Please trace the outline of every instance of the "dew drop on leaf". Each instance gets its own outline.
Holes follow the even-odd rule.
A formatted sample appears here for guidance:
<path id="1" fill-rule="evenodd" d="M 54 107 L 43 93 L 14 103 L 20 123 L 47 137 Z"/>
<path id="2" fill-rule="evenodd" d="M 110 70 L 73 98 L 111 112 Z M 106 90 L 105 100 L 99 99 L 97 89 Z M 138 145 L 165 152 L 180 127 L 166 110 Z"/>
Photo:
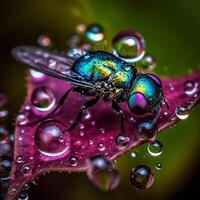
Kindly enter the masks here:
<path id="1" fill-rule="evenodd" d="M 141 59 L 137 65 L 143 69 L 146 70 L 151 70 L 155 69 L 156 65 L 156 60 L 154 56 L 153 58 L 153 56 L 149 54 L 145 54 L 145 56 Z"/>
<path id="2" fill-rule="evenodd" d="M 118 170 L 116 166 L 113 162 L 111 162 L 105 158 L 101 156 L 97 156 L 90 159 L 88 164 L 89 164 L 88 172 L 87 173 L 90 180 L 93 184 L 93 185 L 102 190 L 107 191 L 115 189 L 118 185 L 120 180 L 120 178 Z"/>
<path id="3" fill-rule="evenodd" d="M 130 140 L 129 137 L 128 137 L 124 135 L 118 135 L 115 140 L 115 144 L 116 143 L 118 147 L 126 147 L 128 144 Z"/>
<path id="4" fill-rule="evenodd" d="M 185 94 L 189 95 L 193 95 L 197 90 L 198 84 L 192 81 L 186 81 L 183 86 L 183 88 L 185 92 Z"/>
<path id="5" fill-rule="evenodd" d="M 157 140 L 149 144 L 147 148 L 150 155 L 155 157 L 161 155 L 163 148 L 163 146 L 161 142 Z"/>
<path id="6" fill-rule="evenodd" d="M 88 26 L 86 30 L 85 35 L 86 39 L 87 39 L 91 42 L 99 42 L 103 40 L 104 38 L 103 28 L 99 25 L 97 24 L 93 24 L 89 26 Z"/>
<path id="7" fill-rule="evenodd" d="M 31 97 L 31 101 L 33 105 L 34 105 L 37 110 L 45 112 L 45 111 L 49 111 L 50 110 L 54 107 L 56 100 L 54 95 L 51 90 L 46 87 L 38 87 L 40 88 L 36 88 L 33 92 Z"/>
<path id="8" fill-rule="evenodd" d="M 69 134 L 66 130 L 66 129 L 65 125 L 61 122 L 56 120 L 48 120 L 43 122 L 36 128 L 34 139 L 38 151 L 44 155 L 49 156 L 58 156 L 66 152 L 68 149 L 70 145 L 70 138 Z"/>
<path id="9" fill-rule="evenodd" d="M 154 175 L 149 167 L 144 165 L 138 165 L 137 167 L 133 168 L 130 174 L 130 178 L 132 185 L 135 189 L 140 190 L 147 189 L 151 187 L 154 181 Z"/>
<path id="10" fill-rule="evenodd" d="M 187 106 L 181 105 L 177 107 L 176 106 L 175 112 L 177 117 L 182 120 L 187 119 L 189 115 L 188 112 L 189 112 L 187 108 L 185 107 Z"/>

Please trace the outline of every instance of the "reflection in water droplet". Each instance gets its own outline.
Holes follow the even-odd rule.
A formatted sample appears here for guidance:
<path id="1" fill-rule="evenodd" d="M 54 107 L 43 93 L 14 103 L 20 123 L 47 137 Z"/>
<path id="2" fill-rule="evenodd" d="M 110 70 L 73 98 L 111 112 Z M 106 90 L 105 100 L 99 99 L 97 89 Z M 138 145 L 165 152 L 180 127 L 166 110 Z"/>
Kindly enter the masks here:
<path id="1" fill-rule="evenodd" d="M 37 44 L 43 47 L 48 47 L 48 48 L 52 46 L 52 42 L 49 36 L 45 35 L 41 35 L 40 37 L 39 35 L 37 42 L 39 43 Z"/>
<path id="2" fill-rule="evenodd" d="M 99 42 L 103 40 L 104 38 L 103 29 L 100 25 L 96 24 L 93 24 L 89 26 L 88 25 L 85 35 L 88 40 L 92 42 Z"/>
<path id="3" fill-rule="evenodd" d="M 119 57 L 127 62 L 129 62 L 131 63 L 139 61 L 144 55 L 144 40 L 142 36 L 138 33 L 133 31 L 124 31 L 117 33 L 113 39 L 112 43 L 113 49 L 113 54 Z"/>
<path id="4" fill-rule="evenodd" d="M 29 198 L 27 193 L 23 192 L 21 193 L 20 193 L 17 199 L 18 200 L 28 200 Z"/>
<path id="5" fill-rule="evenodd" d="M 113 162 L 111 162 L 105 158 L 100 156 L 96 156 L 98 157 L 91 158 L 89 161 L 89 166 L 88 171 L 87 173 L 90 180 L 93 184 L 93 185 L 102 190 L 107 191 L 115 189 L 118 185 L 120 180 L 119 173 L 116 166 Z"/>
<path id="6" fill-rule="evenodd" d="M 151 70 L 155 69 L 156 65 L 156 61 L 155 57 L 154 57 L 151 55 L 147 54 L 139 61 L 138 66 L 140 66 L 142 69 L 147 70 Z"/>
<path id="7" fill-rule="evenodd" d="M 40 88 L 36 88 L 33 92 L 31 97 L 31 101 L 33 105 L 34 105 L 37 110 L 42 111 L 47 111 L 51 110 L 54 106 L 56 101 L 55 97 L 51 90 L 45 87 L 38 87 Z"/>
<path id="8" fill-rule="evenodd" d="M 70 143 L 70 137 L 68 132 L 66 132 L 66 128 L 64 124 L 62 122 L 55 120 L 47 120 L 39 125 L 36 130 L 34 138 L 38 151 L 47 156 L 58 156 L 64 153 L 68 150 Z"/>
<path id="9" fill-rule="evenodd" d="M 163 147 L 162 143 L 157 140 L 149 144 L 147 148 L 150 155 L 155 156 L 153 157 L 159 156 L 162 152 Z"/>
<path id="10" fill-rule="evenodd" d="M 115 144 L 116 143 L 118 147 L 126 147 L 128 144 L 130 140 L 129 137 L 122 135 L 118 135 L 115 140 Z"/>
<path id="11" fill-rule="evenodd" d="M 188 95 L 192 95 L 197 91 L 198 85 L 199 84 L 192 82 L 194 81 L 186 81 L 183 86 L 183 88 L 186 94 Z"/>
<path id="12" fill-rule="evenodd" d="M 187 119 L 189 115 L 188 112 L 189 112 L 186 106 L 182 105 L 181 105 L 177 107 L 176 106 L 175 112 L 177 117 L 182 120 Z"/>
<path id="13" fill-rule="evenodd" d="M 130 177 L 132 185 L 135 189 L 140 190 L 147 189 L 151 187 L 154 181 L 154 175 L 149 167 L 144 165 L 140 165 L 135 168 L 133 168 L 130 174 Z"/>

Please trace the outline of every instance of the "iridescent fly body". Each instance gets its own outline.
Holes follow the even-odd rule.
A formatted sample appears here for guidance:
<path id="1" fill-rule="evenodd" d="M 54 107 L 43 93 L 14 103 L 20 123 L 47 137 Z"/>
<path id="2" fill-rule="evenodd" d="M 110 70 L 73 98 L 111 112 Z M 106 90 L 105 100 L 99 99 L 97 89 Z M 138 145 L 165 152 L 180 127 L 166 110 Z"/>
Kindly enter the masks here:
<path id="1" fill-rule="evenodd" d="M 112 102 L 113 109 L 120 115 L 121 123 L 121 131 L 124 132 L 123 120 L 124 118 L 123 112 L 118 105 L 119 102 L 127 102 L 129 108 L 132 113 L 136 115 L 143 115 L 147 113 L 152 113 L 158 111 L 163 100 L 163 94 L 160 79 L 151 74 L 141 74 L 137 72 L 136 68 L 132 65 L 110 53 L 102 51 L 96 51 L 89 53 L 84 53 L 80 54 L 79 58 L 68 57 L 65 55 L 52 53 L 48 51 L 32 47 L 17 47 L 13 52 L 14 57 L 18 60 L 28 65 L 32 68 L 45 74 L 73 83 L 73 91 L 80 92 L 83 94 L 94 96 L 95 98 L 87 102 L 82 106 L 75 122 L 70 129 L 71 131 L 80 120 L 84 110 L 93 105 L 99 100 L 99 97 L 103 97 L 105 102 Z M 64 95 L 66 98 L 71 90 Z"/>

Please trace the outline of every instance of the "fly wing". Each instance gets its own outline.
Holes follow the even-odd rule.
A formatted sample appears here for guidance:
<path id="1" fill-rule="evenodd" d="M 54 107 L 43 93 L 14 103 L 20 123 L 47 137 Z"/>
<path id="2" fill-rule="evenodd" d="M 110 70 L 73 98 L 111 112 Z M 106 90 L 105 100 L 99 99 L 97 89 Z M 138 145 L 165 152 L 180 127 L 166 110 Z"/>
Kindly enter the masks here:
<path id="1" fill-rule="evenodd" d="M 63 53 L 63 54 L 54 53 L 47 50 L 29 46 L 20 46 L 13 49 L 12 53 L 14 58 L 19 61 L 27 65 L 31 68 L 37 71 L 39 71 L 50 76 L 70 82 L 76 85 L 92 88 L 95 87 L 93 83 L 86 80 L 78 74 L 72 71 L 71 69 L 73 65 L 76 60 L 76 58 L 68 57 Z"/>

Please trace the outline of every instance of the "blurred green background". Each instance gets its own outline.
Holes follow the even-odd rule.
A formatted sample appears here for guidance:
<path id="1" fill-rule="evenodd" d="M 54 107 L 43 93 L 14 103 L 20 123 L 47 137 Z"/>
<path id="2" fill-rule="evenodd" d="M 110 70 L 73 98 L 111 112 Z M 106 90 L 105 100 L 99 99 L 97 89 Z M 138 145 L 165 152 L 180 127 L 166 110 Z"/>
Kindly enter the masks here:
<path id="1" fill-rule="evenodd" d="M 11 107 L 14 118 L 23 100 L 25 93 L 25 80 L 26 70 L 13 60 L 10 53 L 12 48 L 17 45 L 28 44 L 36 45 L 37 38 L 42 34 L 49 34 L 53 40 L 54 48 L 61 50 L 67 50 L 67 40 L 73 31 L 76 25 L 80 23 L 92 23 L 96 22 L 100 24 L 104 27 L 107 37 L 111 40 L 115 33 L 120 30 L 133 28 L 142 34 L 146 41 L 148 51 L 156 56 L 158 64 L 154 72 L 160 75 L 170 76 L 179 75 L 183 75 L 192 70 L 200 69 L 200 55 L 199 51 L 200 43 L 200 0 L 168 0 L 164 1 L 158 0 L 123 0 L 119 1 L 113 0 L 31 0 L 23 0 L 7 1 L 1 0 L 0 5 L 0 17 L 1 21 L 0 40 L 0 89 L 5 91 L 10 95 Z M 121 175 L 121 182 L 118 188 L 114 191 L 106 193 L 96 190 L 89 182 L 84 174 L 52 174 L 42 177 L 36 181 L 38 185 L 32 185 L 29 192 L 30 199 L 69 200 L 75 200 L 82 199 L 93 200 L 112 199 L 119 200 L 123 199 L 130 200 L 135 199 L 139 200 L 146 199 L 154 200 L 173 199 L 197 199 L 200 194 L 200 157 L 199 148 L 200 138 L 199 125 L 200 107 L 197 107 L 191 114 L 187 120 L 183 121 L 176 126 L 163 132 L 158 138 L 164 146 L 162 155 L 158 157 L 152 157 L 147 153 L 146 144 L 136 150 L 138 154 L 137 158 L 133 158 L 128 154 L 121 157 L 117 161 Z M 146 164 L 151 167 L 155 174 L 155 182 L 151 188 L 146 191 L 137 191 L 131 187 L 129 177 L 130 169 L 139 164 Z M 159 171 L 155 169 L 155 165 L 158 161 L 162 164 L 162 169 Z"/>

